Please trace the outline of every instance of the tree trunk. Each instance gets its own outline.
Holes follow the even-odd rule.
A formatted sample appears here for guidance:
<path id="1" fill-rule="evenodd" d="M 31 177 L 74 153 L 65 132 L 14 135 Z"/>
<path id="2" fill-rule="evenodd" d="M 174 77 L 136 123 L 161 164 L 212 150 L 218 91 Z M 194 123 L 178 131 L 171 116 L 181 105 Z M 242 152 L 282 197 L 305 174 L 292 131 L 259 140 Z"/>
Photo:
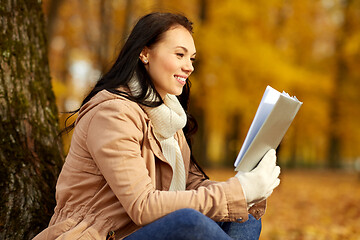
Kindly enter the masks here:
<path id="1" fill-rule="evenodd" d="M 0 134 L 0 239 L 30 239 L 46 227 L 52 214 L 55 203 L 54 195 L 56 179 L 63 162 L 63 156 L 61 140 L 58 136 L 58 115 L 52 90 L 48 64 L 44 20 L 40 0 L 1 0 L 0 7 Z"/>
<path id="2" fill-rule="evenodd" d="M 207 0 L 200 0 L 200 12 L 199 14 L 201 22 L 203 23 L 207 20 L 208 16 L 207 12 L 208 10 L 208 5 Z"/>
<path id="3" fill-rule="evenodd" d="M 131 19 L 133 12 L 133 1 L 131 0 L 126 0 L 125 3 L 125 10 L 124 21 L 122 37 L 122 45 L 125 43 L 129 33 L 130 33 L 131 23 Z"/>
<path id="4" fill-rule="evenodd" d="M 334 80 L 334 86 L 332 95 L 329 102 L 330 104 L 330 108 L 329 115 L 330 123 L 327 154 L 328 154 L 328 166 L 332 168 L 338 168 L 341 164 L 342 139 L 341 126 L 341 102 L 345 96 L 344 92 L 344 88 L 349 74 L 349 70 L 345 58 L 345 50 L 344 48 L 345 42 L 349 33 L 349 11 L 352 0 L 345 0 L 342 2 L 344 11 L 343 13 L 344 19 L 336 39 L 335 46 L 335 68 L 336 70 Z"/>
<path id="5" fill-rule="evenodd" d="M 109 61 L 109 44 L 110 34 L 112 30 L 112 20 L 111 22 L 112 16 L 112 1 L 106 0 L 101 0 L 99 4 L 100 4 L 99 10 L 100 20 L 100 27 L 99 31 L 101 32 L 99 41 L 98 42 L 98 65 L 102 74 L 105 74 L 109 69 L 108 63 Z"/>
<path id="6" fill-rule="evenodd" d="M 50 43 L 54 34 L 56 23 L 56 21 L 58 17 L 59 9 L 64 1 L 62 0 L 51 0 L 48 7 L 47 20 L 47 28 L 46 30 L 47 34 L 47 38 Z"/>

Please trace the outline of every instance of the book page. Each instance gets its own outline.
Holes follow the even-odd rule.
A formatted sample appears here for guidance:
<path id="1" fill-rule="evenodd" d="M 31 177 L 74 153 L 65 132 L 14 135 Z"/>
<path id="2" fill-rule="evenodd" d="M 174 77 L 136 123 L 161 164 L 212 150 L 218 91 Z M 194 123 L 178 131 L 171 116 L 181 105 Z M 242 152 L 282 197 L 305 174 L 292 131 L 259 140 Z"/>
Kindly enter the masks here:
<path id="1" fill-rule="evenodd" d="M 286 93 L 281 93 L 269 86 L 266 89 L 249 130 L 238 156 L 234 164 L 236 170 L 249 171 L 256 166 L 263 156 L 269 149 L 274 148 L 274 150 L 278 146 L 302 104 L 295 98 L 290 96 Z"/>
<path id="2" fill-rule="evenodd" d="M 241 149 L 239 154 L 236 160 L 234 165 L 236 167 L 241 159 L 253 140 L 266 119 L 273 108 L 280 95 L 280 93 L 271 87 L 267 86 L 261 101 L 249 130 Z"/>

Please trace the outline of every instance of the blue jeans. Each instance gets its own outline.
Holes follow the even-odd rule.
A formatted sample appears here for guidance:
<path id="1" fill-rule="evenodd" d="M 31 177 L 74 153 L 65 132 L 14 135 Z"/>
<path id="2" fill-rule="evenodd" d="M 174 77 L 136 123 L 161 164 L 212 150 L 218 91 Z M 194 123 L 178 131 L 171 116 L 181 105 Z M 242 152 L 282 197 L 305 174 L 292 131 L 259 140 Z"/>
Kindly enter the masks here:
<path id="1" fill-rule="evenodd" d="M 141 228 L 124 239 L 127 240 L 145 240 L 149 239 L 154 240 L 166 239 L 175 240 L 200 240 L 204 239 L 209 240 L 229 240 L 233 239 L 240 240 L 252 240 L 259 239 L 261 228 L 261 220 L 257 220 L 251 215 L 249 215 L 249 220 L 243 223 L 231 222 L 221 222 L 217 223 L 196 210 L 190 209 L 180 209 L 165 216 Z"/>

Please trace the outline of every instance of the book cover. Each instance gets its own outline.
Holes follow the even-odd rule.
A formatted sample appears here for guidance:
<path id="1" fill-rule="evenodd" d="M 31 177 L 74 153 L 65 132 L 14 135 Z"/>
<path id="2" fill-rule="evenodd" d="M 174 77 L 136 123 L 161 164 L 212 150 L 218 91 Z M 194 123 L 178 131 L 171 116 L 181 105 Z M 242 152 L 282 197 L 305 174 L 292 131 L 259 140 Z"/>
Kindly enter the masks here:
<path id="1" fill-rule="evenodd" d="M 240 151 L 234 164 L 236 171 L 251 171 L 258 163 L 269 149 L 276 149 L 280 143 L 302 104 L 296 97 L 290 97 L 286 92 L 281 93 L 269 86 L 267 86 L 252 123 Z"/>

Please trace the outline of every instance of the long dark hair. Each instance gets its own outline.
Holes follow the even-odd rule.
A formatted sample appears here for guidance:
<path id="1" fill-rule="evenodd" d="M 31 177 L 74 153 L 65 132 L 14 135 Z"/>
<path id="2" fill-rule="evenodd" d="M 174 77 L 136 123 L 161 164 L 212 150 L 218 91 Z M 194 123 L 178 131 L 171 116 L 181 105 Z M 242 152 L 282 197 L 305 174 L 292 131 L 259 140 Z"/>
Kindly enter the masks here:
<path id="1" fill-rule="evenodd" d="M 139 19 L 129 36 L 115 62 L 107 73 L 100 77 L 95 86 L 85 98 L 80 106 L 77 110 L 70 112 L 72 114 L 65 120 L 65 128 L 62 132 L 70 132 L 75 126 L 75 121 L 67 127 L 67 120 L 74 115 L 79 112 L 80 108 L 99 92 L 103 90 L 125 97 L 142 105 L 153 107 L 160 106 L 163 102 L 159 94 L 156 90 L 147 71 L 139 58 L 141 51 L 146 47 L 150 48 L 155 44 L 160 41 L 166 31 L 175 26 L 182 26 L 187 29 L 190 33 L 193 33 L 192 23 L 184 16 L 180 14 L 154 12 L 146 15 Z M 187 123 L 183 130 L 187 141 L 191 150 L 191 137 L 197 130 L 198 126 L 194 117 L 188 112 L 191 82 L 187 80 L 182 93 L 178 98 L 188 117 Z M 134 74 L 136 74 L 139 82 L 139 88 L 135 97 L 126 92 L 118 90 L 121 86 L 126 87 Z M 203 173 L 206 178 L 209 178 L 204 172 L 196 161 L 191 152 L 191 160 L 199 170 Z M 154 101 L 147 100 L 152 92 L 157 96 Z"/>

